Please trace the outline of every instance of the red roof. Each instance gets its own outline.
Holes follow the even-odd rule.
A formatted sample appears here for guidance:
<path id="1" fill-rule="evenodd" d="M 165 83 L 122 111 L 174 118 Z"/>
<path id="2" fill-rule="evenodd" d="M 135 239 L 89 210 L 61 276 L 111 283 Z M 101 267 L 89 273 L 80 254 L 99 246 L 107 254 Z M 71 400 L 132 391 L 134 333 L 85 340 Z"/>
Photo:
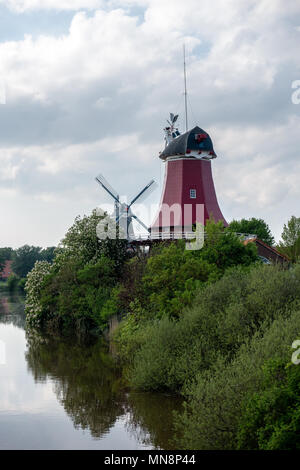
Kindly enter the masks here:
<path id="1" fill-rule="evenodd" d="M 0 274 L 0 277 L 3 279 L 7 279 L 12 273 L 12 267 L 11 269 L 12 262 L 11 260 L 7 260 L 5 263 L 4 269 L 3 270 Z"/>
<path id="2" fill-rule="evenodd" d="M 260 254 L 260 250 L 259 249 L 260 247 L 264 247 L 269 253 L 278 258 L 280 258 L 288 263 L 290 260 L 287 256 L 282 253 L 279 252 L 274 248 L 270 246 L 261 240 L 257 238 L 250 238 L 252 239 L 247 239 L 243 241 L 244 245 L 247 245 L 249 242 L 253 242 L 257 245 L 259 254 Z"/>

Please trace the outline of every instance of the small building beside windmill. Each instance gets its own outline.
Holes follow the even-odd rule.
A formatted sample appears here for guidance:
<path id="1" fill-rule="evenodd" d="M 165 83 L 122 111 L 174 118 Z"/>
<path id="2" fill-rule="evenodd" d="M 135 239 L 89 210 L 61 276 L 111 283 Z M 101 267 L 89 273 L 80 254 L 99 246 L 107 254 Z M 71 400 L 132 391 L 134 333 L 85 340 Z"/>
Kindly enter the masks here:
<path id="1" fill-rule="evenodd" d="M 289 258 L 264 242 L 257 237 L 253 236 L 253 237 L 245 239 L 243 242 L 244 245 L 247 245 L 249 243 L 254 243 L 257 248 L 258 255 L 264 263 L 269 264 L 273 264 L 271 263 L 277 264 L 288 265 L 290 262 Z"/>

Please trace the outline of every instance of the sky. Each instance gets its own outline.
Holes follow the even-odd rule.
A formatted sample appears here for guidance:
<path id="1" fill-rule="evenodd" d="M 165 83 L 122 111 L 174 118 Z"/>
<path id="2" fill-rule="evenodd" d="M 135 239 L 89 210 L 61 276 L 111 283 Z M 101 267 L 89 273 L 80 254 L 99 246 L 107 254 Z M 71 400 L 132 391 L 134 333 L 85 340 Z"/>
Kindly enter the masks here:
<path id="1" fill-rule="evenodd" d="M 0 246 L 18 247 L 25 244 L 44 246 L 57 245 L 77 215 L 89 214 L 97 206 L 103 207 L 111 201 L 95 181 L 95 176 L 101 172 L 119 194 L 130 199 L 154 177 L 159 187 L 144 201 L 152 207 L 159 202 L 165 166 L 157 156 L 164 146 L 163 129 L 170 112 L 179 113 L 179 131 L 184 132 L 183 60 L 182 49 L 186 44 L 189 128 L 200 125 L 211 136 L 218 158 L 212 161 L 213 175 L 219 204 L 226 220 L 256 217 L 265 219 L 278 242 L 284 225 L 292 215 L 299 217 L 300 177 L 300 0 L 151 0 L 0 0 Z M 152 216 L 137 207 L 139 217 L 148 224 Z"/>

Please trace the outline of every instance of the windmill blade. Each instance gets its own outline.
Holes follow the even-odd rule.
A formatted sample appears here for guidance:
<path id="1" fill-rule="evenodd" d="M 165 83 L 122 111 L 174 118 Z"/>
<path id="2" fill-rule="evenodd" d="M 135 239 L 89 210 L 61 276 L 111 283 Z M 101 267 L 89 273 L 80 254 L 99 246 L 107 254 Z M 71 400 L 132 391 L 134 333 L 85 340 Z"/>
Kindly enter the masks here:
<path id="1" fill-rule="evenodd" d="M 173 126 L 177 120 L 179 115 L 175 115 L 172 113 L 170 113 L 170 120 L 172 124 Z M 168 119 L 167 121 L 169 122 Z"/>
<path id="2" fill-rule="evenodd" d="M 155 188 L 156 190 L 157 185 L 154 180 L 151 180 L 138 194 L 130 203 L 128 206 L 128 209 L 147 191 L 147 197 L 150 193 L 150 191 L 152 192 Z M 149 189 L 150 188 L 152 189 Z"/>
<path id="3" fill-rule="evenodd" d="M 130 217 L 135 219 L 139 224 L 143 226 L 144 229 L 145 227 L 145 231 L 146 229 L 148 233 L 150 230 L 136 215 L 131 213 L 131 216 Z"/>
<path id="4" fill-rule="evenodd" d="M 103 176 L 104 175 L 99 174 L 95 179 L 106 191 L 117 203 L 120 203 L 118 194 L 117 193 L 107 181 Z"/>

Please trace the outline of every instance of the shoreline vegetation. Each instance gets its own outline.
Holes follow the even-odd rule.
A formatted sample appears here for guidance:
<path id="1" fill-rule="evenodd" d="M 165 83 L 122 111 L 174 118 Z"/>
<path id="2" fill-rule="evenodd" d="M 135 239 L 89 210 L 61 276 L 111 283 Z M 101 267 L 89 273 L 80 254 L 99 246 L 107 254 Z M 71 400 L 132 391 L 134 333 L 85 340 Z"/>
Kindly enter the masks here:
<path id="1" fill-rule="evenodd" d="M 208 221 L 204 248 L 194 251 L 185 250 L 185 242 L 162 243 L 147 254 L 141 251 L 128 252 L 126 240 L 97 240 L 96 227 L 101 218 L 94 210 L 90 216 L 78 217 L 54 253 L 53 261 L 38 260 L 26 278 L 26 322 L 29 329 L 45 329 L 64 335 L 71 331 L 81 334 L 90 333 L 100 336 L 106 333 L 110 319 L 117 315 L 121 316 L 121 322 L 112 335 L 116 348 L 116 359 L 122 368 L 124 379 L 131 389 L 180 395 L 184 400 L 184 408 L 175 417 L 175 446 L 179 449 L 300 449 L 300 367 L 291 361 L 293 352 L 292 343 L 300 337 L 300 265 L 297 261 L 300 247 L 300 220 L 294 217 L 284 226 L 282 252 L 290 255 L 293 262 L 289 266 L 265 265 L 259 260 L 254 243 L 243 244 L 234 232 L 260 233 L 260 238 L 274 244 L 274 240 L 267 225 L 260 219 L 236 221 L 226 229 L 219 223 Z M 298 232 L 293 229 L 299 223 Z M 293 230 L 294 238 L 289 237 Z"/>

